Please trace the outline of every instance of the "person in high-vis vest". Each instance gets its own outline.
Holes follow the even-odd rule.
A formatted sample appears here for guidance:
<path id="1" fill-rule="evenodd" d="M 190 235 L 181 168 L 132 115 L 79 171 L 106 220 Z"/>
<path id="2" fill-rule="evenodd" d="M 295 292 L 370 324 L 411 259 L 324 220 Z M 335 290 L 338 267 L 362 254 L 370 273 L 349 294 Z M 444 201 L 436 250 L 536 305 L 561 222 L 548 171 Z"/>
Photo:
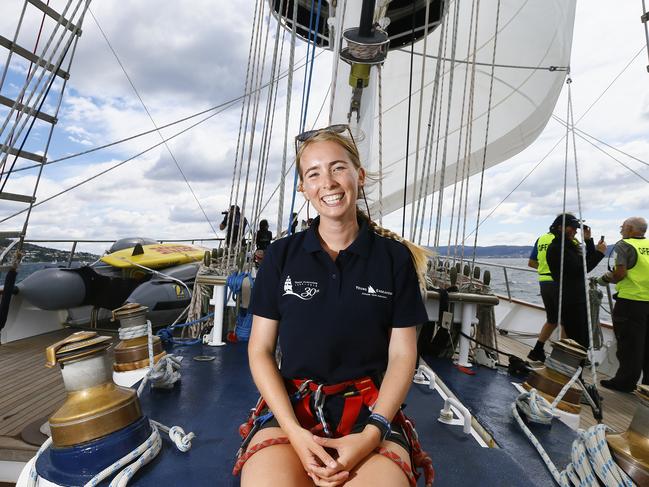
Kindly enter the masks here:
<path id="1" fill-rule="evenodd" d="M 642 372 L 642 384 L 649 384 L 649 239 L 645 238 L 648 223 L 643 217 L 632 217 L 625 220 L 621 228 L 622 240 L 617 242 L 614 249 L 615 267 L 600 278 L 600 282 L 616 283 L 615 303 L 612 316 L 614 331 L 617 341 L 617 355 L 619 366 L 614 378 L 601 381 L 601 385 L 609 389 L 626 392 L 633 392 Z"/>
<path id="2" fill-rule="evenodd" d="M 554 222 L 548 232 L 540 236 L 536 241 L 528 261 L 528 266 L 536 269 L 538 273 L 539 283 L 541 295 L 546 313 L 546 321 L 541 330 L 537 341 L 534 347 L 527 356 L 529 360 L 544 362 L 546 357 L 544 349 L 544 345 L 556 328 L 558 323 L 558 286 L 553 279 L 546 259 L 547 249 L 555 237 L 553 230 Z"/>

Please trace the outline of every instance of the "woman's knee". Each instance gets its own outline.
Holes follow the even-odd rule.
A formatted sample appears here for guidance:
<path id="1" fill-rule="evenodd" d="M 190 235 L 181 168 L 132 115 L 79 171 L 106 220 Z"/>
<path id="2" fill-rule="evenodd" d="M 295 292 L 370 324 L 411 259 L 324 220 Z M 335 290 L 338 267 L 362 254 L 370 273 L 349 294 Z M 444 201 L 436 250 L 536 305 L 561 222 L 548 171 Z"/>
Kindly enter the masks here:
<path id="1" fill-rule="evenodd" d="M 276 487 L 280 485 L 299 487 L 313 487 L 313 484 L 306 474 L 299 458 L 289 443 L 269 445 L 254 453 L 244 464 L 241 473 L 241 487 Z M 280 428 L 267 428 L 256 433 L 250 442 L 248 450 L 265 441 L 286 436 Z"/>
<path id="2" fill-rule="evenodd" d="M 400 465 L 394 460 L 384 455 L 374 452 L 353 469 L 349 481 L 344 485 L 350 487 L 358 487 L 371 485 L 378 487 L 409 487 L 410 484 L 407 476 Z M 401 446 L 393 442 L 385 441 L 381 445 L 381 447 L 398 456 L 404 466 L 410 469 L 410 457 L 407 451 Z"/>

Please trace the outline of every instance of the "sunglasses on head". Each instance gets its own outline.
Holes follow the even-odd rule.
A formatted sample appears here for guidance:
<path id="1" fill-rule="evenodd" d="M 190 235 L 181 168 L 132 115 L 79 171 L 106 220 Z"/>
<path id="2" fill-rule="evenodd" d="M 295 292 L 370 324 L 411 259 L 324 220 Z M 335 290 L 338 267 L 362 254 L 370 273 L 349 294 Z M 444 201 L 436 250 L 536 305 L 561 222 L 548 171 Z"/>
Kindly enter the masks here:
<path id="1" fill-rule="evenodd" d="M 332 133 L 341 134 L 347 131 L 351 140 L 354 145 L 356 145 L 353 135 L 350 128 L 348 124 L 335 124 L 319 129 L 305 131 L 295 136 L 295 147 L 296 153 L 298 152 L 300 145 L 306 142 L 310 139 L 321 133 L 325 133 L 327 132 Z"/>

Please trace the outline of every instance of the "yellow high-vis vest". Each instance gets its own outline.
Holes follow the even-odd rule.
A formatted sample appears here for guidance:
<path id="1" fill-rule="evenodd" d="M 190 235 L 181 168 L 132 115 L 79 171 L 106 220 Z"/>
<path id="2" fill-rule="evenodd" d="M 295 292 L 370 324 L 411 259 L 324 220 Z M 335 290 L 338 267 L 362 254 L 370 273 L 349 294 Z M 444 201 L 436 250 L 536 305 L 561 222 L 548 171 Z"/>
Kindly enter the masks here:
<path id="1" fill-rule="evenodd" d="M 553 281 L 550 269 L 548 265 L 546 256 L 548 247 L 556 237 L 553 233 L 547 233 L 539 237 L 537 244 L 537 257 L 538 265 L 537 270 L 540 282 L 547 281 Z"/>
<path id="2" fill-rule="evenodd" d="M 637 262 L 632 268 L 628 269 L 625 278 L 618 282 L 616 286 L 618 297 L 631 300 L 640 301 L 649 301 L 649 240 L 645 238 L 630 238 L 622 240 L 635 248 L 637 255 Z"/>

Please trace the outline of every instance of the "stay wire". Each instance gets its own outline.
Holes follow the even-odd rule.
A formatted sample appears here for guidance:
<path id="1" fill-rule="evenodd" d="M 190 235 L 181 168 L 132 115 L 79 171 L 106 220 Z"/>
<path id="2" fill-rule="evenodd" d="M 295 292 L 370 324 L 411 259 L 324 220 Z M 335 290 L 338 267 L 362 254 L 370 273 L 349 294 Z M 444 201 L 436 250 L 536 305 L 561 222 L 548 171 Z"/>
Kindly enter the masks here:
<path id="1" fill-rule="evenodd" d="M 182 177 L 186 185 L 209 226 L 214 234 L 217 235 L 216 230 L 194 190 L 191 185 L 187 177 L 170 146 L 166 141 L 150 111 L 135 85 L 131 77 L 128 73 L 123 63 L 109 39 L 93 12 L 89 8 L 89 12 L 111 52 L 115 58 L 128 82 L 144 110 L 158 134 L 166 149 Z"/>
<path id="2" fill-rule="evenodd" d="M 454 182 L 451 211 L 451 217 L 447 245 L 447 251 L 450 250 L 453 231 L 453 227 L 456 210 L 456 200 L 458 181 L 461 179 L 459 200 L 457 212 L 456 232 L 454 247 L 453 264 L 456 257 L 461 215 L 462 213 L 462 197 L 464 190 L 464 172 L 467 161 L 467 157 L 461 158 L 462 152 L 462 144 L 465 114 L 466 95 L 469 78 L 469 69 L 465 69 L 462 103 L 460 114 L 460 127 L 458 135 L 458 141 Z M 473 1 L 470 17 L 469 34 L 467 45 L 467 59 L 471 58 L 471 44 L 473 32 L 474 16 L 475 12 L 476 2 Z M 467 132 L 472 125 L 472 120 L 467 119 Z M 460 160 L 463 160 L 462 173 L 460 176 Z M 471 112 L 471 107 L 466 111 Z"/>
<path id="3" fill-rule="evenodd" d="M 562 317 L 564 276 L 564 269 L 565 243 L 566 239 L 565 234 L 567 186 L 568 168 L 569 136 L 569 124 L 566 124 L 565 145 L 564 167 L 563 188 L 562 211 L 562 228 L 564 229 L 560 235 L 561 239 L 560 254 L 560 266 L 558 312 L 558 316 L 561 321 Z M 566 117 L 569 121 L 570 117 L 570 108 L 568 103 L 566 108 L 567 112 Z M 569 75 L 566 80 L 566 84 L 569 85 L 572 81 Z M 570 97 L 570 90 L 569 92 L 569 99 Z"/>
<path id="4" fill-rule="evenodd" d="M 36 54 L 40 41 L 45 21 L 47 14 L 44 12 L 41 18 L 40 26 L 38 32 L 32 51 L 32 54 Z M 9 70 L 12 51 L 11 49 L 6 60 L 5 68 L 0 79 L 0 92 L 1 90 Z M 23 7 L 13 40 L 15 45 L 21 27 L 28 1 L 24 1 Z M 32 61 L 31 60 L 27 71 L 26 82 L 31 77 L 32 69 L 36 70 L 39 66 Z M 6 166 L 6 159 L 3 159 L 0 163 L 0 181 L 4 174 L 4 170 Z M 22 110 L 16 112 L 16 118 L 15 123 L 18 123 Z M 18 103 L 22 103 L 23 98 L 17 98 Z M 29 137 L 29 130 L 28 132 L 25 138 Z M 49 0 L 47 0 L 47 5 L 49 5 Z M 14 159 L 14 164 L 12 167 L 16 164 Z"/>
<path id="5" fill-rule="evenodd" d="M 490 124 L 493 93 L 495 66 L 492 66 L 490 80 L 490 86 L 489 90 L 487 114 L 485 132 L 485 139 L 483 153 L 482 164 L 476 221 L 476 230 L 474 235 L 474 239 L 472 255 L 472 266 L 475 267 L 476 252 L 478 239 L 478 225 L 480 221 L 480 217 L 483 193 L 484 177 L 488 144 L 488 140 Z M 493 42 L 492 64 L 495 64 L 495 60 L 497 51 L 497 44 L 499 29 L 500 14 L 501 0 L 498 0 L 496 11 L 495 28 Z M 471 274 L 470 280 L 473 281 L 473 274 Z"/>
<path id="6" fill-rule="evenodd" d="M 145 154 L 162 145 L 164 143 L 160 142 L 152 146 L 139 152 L 132 156 L 120 162 L 61 191 L 53 195 L 34 204 L 33 206 L 36 207 L 50 201 L 55 198 L 75 189 L 133 160 Z M 185 133 L 215 116 L 221 113 L 217 111 L 193 124 L 188 127 L 165 139 L 165 141 L 169 141 Z M 0 220 L 0 224 L 27 211 L 27 209 L 23 209 Z M 225 111 L 226 107 L 221 111 Z"/>
<path id="7" fill-rule="evenodd" d="M 489 219 L 501 205 L 505 203 L 508 199 L 551 154 L 564 140 L 568 136 L 564 134 L 543 157 L 506 196 L 494 208 L 463 240 L 463 245 L 465 240 L 471 236 L 477 229 Z M 633 55 L 631 59 L 614 78 L 598 97 L 591 103 L 587 109 L 579 118 L 574 125 L 577 125 L 595 105 L 597 103 L 601 100 L 604 95 L 611 87 L 631 65 L 634 60 L 640 55 L 645 48 L 644 44 L 638 53 Z M 645 162 L 638 159 L 635 159 L 644 164 Z"/>
<path id="8" fill-rule="evenodd" d="M 307 58 L 309 54 L 309 48 L 311 47 L 311 57 L 309 69 L 305 70 L 305 77 L 303 89 L 302 108 L 300 127 L 300 132 L 303 132 L 306 125 L 311 86 L 314 61 L 315 49 L 317 45 L 317 36 L 322 4 L 322 0 L 318 0 L 317 15 L 316 13 L 315 24 L 312 23 L 313 19 L 313 9 L 315 5 L 315 0 L 311 0 L 311 6 L 309 26 L 309 34 L 307 46 Z M 287 227 L 288 235 L 292 235 L 292 221 L 294 210 L 298 184 L 298 168 L 295 167 L 289 218 Z M 307 72 L 308 70 L 308 81 L 307 78 Z M 314 44 L 311 46 L 311 42 Z"/>
<path id="9" fill-rule="evenodd" d="M 405 232 L 406 210 L 407 203 L 408 181 L 409 152 L 410 136 L 411 114 L 412 95 L 413 89 L 412 85 L 413 79 L 414 55 L 414 39 L 416 23 L 416 2 L 412 1 L 412 29 L 411 34 L 412 38 L 410 54 L 409 83 L 408 100 L 407 119 L 405 157 L 404 182 L 403 189 L 404 187 L 403 201 L 402 220 L 401 237 L 405 238 Z M 413 194 L 413 206 L 414 204 L 414 192 Z"/>
<path id="10" fill-rule="evenodd" d="M 593 327 L 592 329 L 593 320 L 591 312 L 591 300 L 587 273 L 588 273 L 586 258 L 586 239 L 582 237 L 582 243 L 581 241 L 583 274 L 586 303 L 588 334 L 588 350 L 589 360 L 591 364 L 591 372 L 593 384 L 597 388 L 597 370 L 594 358 L 592 355 L 593 347 Z M 584 233 L 584 224 L 579 173 L 579 168 L 574 127 L 574 118 L 571 88 L 571 83 L 568 86 L 568 111 L 569 113 L 568 126 L 572 128 L 571 132 L 572 136 L 573 155 L 575 168 L 575 176 L 578 210 L 581 233 L 583 237 Z"/>
<path id="11" fill-rule="evenodd" d="M 243 93 L 235 98 L 184 117 L 153 129 L 138 133 L 128 137 L 82 151 L 45 162 L 42 165 L 46 166 L 52 164 L 63 162 L 86 155 L 130 141 L 179 124 L 193 119 L 210 112 L 220 110 L 225 108 L 229 108 L 235 103 L 253 95 L 260 90 L 254 89 Z M 35 164 L 14 169 L 14 173 L 40 167 L 41 164 Z M 287 70 L 276 79 L 272 80 L 272 83 L 285 78 L 292 74 Z M 266 83 L 259 88 L 262 90 L 267 88 L 271 83 Z M 301 69 L 306 64 L 299 64 L 295 71 Z M 316 57 L 322 54 L 318 53 Z"/>
<path id="12" fill-rule="evenodd" d="M 478 46 L 477 48 L 479 23 L 478 21 L 480 9 L 480 0 L 476 0 L 475 7 L 475 26 L 473 50 L 472 57 L 471 80 L 469 95 L 470 100 L 469 104 L 468 125 L 466 134 L 464 158 L 465 164 L 465 169 L 463 175 L 464 197 L 462 237 L 462 242 L 460 259 L 464 261 L 465 253 L 464 241 L 465 241 L 468 210 L 468 205 L 470 182 L 469 176 L 470 172 L 470 156 L 473 138 L 473 128 L 475 101 L 476 74 L 477 70 L 475 64 L 477 56 Z M 456 234 L 456 248 L 458 243 Z"/>
<path id="13" fill-rule="evenodd" d="M 419 222 L 419 218 L 422 202 L 424 164 L 422 163 L 422 177 L 418 177 L 420 153 L 420 141 L 421 137 L 424 93 L 425 72 L 426 64 L 426 57 L 422 58 L 419 94 L 415 150 L 415 167 L 413 173 L 415 176 L 413 183 L 413 189 L 410 220 L 411 224 L 411 232 L 410 241 L 416 242 L 417 231 L 420 227 Z M 430 5 L 431 0 L 426 0 L 424 36 L 423 47 L 423 53 L 427 54 L 428 36 L 428 32 L 429 24 L 428 24 Z"/>
<path id="14" fill-rule="evenodd" d="M 244 182 L 243 195 L 241 205 L 240 223 L 238 231 L 234 256 L 239 256 L 242 249 L 246 218 L 246 205 L 248 197 L 248 189 L 250 178 L 250 168 L 251 168 L 255 137 L 257 132 L 256 128 L 257 124 L 257 118 L 261 101 L 261 91 L 258 91 L 254 101 L 254 108 L 250 128 L 250 137 Z M 256 82 L 256 86 L 260 87 L 263 81 L 264 72 L 266 66 L 264 62 L 268 46 L 268 39 L 270 32 L 270 22 L 273 15 L 268 15 L 266 23 L 266 29 L 263 44 L 263 51 L 258 51 Z M 262 8 L 261 18 L 264 12 Z M 261 34 L 258 39 L 261 40 Z M 272 79 L 272 71 L 270 76 Z"/>
<path id="15" fill-rule="evenodd" d="M 293 2 L 293 9 L 290 50 L 289 59 L 289 76 L 287 82 L 287 93 L 283 147 L 282 162 L 280 172 L 279 194 L 277 224 L 277 235 L 281 234 L 282 230 L 284 202 L 285 200 L 285 189 L 286 167 L 288 157 L 289 143 L 289 131 L 291 108 L 291 104 L 293 93 L 293 71 L 295 51 L 297 16 L 297 2 Z M 262 213 L 266 205 L 260 211 Z"/>

